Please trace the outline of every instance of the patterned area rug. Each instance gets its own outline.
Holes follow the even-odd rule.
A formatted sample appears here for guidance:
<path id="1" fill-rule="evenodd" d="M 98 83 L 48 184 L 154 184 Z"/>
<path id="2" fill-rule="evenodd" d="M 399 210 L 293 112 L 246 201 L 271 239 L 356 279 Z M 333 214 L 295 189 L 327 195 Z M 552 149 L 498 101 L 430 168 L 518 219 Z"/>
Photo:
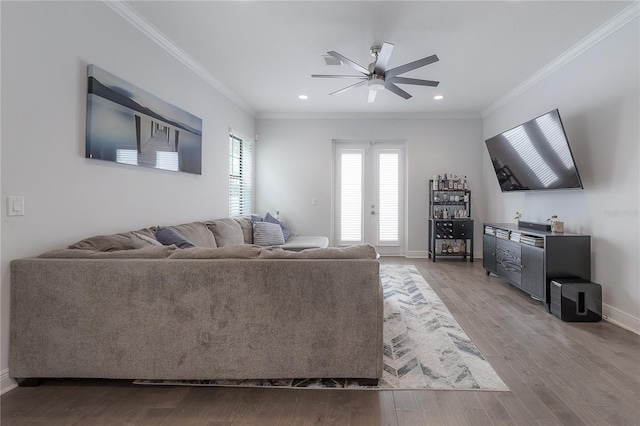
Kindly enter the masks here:
<path id="1" fill-rule="evenodd" d="M 509 391 L 507 387 L 457 322 L 441 300 L 414 266 L 394 265 L 381 265 L 381 278 L 384 294 L 384 372 L 378 386 L 372 387 L 361 386 L 353 379 L 303 379 L 255 380 L 135 380 L 134 384 L 161 385 L 264 387 L 371 389 L 389 389 L 476 390 Z"/>

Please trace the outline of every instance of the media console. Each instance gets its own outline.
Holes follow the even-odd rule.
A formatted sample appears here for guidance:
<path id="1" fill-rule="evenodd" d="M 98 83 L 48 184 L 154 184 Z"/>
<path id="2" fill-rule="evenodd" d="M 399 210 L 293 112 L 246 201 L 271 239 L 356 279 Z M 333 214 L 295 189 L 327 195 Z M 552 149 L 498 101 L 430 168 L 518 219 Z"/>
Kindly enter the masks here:
<path id="1" fill-rule="evenodd" d="M 543 302 L 548 312 L 550 303 L 550 282 L 556 278 L 580 278 L 584 280 L 591 280 L 591 261 L 590 236 L 567 233 L 555 233 L 527 228 L 519 228 L 516 224 L 500 223 L 484 223 L 483 228 L 483 266 L 487 274 L 493 273 L 529 294 L 534 298 Z"/>

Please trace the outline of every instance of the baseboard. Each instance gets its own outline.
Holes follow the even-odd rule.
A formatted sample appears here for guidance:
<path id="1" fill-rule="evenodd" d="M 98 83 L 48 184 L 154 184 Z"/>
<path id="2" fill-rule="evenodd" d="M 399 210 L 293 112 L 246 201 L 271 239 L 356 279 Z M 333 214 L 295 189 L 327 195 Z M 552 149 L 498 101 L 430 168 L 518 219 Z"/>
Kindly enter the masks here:
<path id="1" fill-rule="evenodd" d="M 603 319 L 609 322 L 634 333 L 640 335 L 640 319 L 636 318 L 629 314 L 612 307 L 608 305 L 603 303 L 602 310 L 603 308 Z"/>
<path id="2" fill-rule="evenodd" d="M 17 387 L 17 383 L 12 379 L 10 378 L 9 373 L 9 369 L 5 369 L 1 371 L 0 372 L 0 395 L 5 393 L 14 388 Z"/>

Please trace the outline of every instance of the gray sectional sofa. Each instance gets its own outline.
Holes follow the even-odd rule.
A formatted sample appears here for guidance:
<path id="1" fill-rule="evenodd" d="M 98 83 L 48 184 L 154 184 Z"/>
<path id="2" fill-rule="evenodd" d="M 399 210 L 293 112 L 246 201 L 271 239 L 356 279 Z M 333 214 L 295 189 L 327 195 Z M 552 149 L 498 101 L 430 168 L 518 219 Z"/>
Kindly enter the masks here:
<path id="1" fill-rule="evenodd" d="M 135 249 L 131 233 L 93 237 L 37 257 L 15 260 L 11 264 L 11 322 L 9 374 L 23 385 L 32 385 L 42 378 L 187 379 L 355 378 L 377 380 L 382 374 L 382 350 L 383 297 L 380 284 L 378 256 L 372 246 L 310 248 L 295 252 L 278 247 L 261 247 L 251 243 L 251 224 L 248 219 L 228 219 L 171 226 L 197 247 L 186 249 L 152 243 Z M 135 232 L 154 240 L 154 228 L 145 228 Z M 242 244 L 229 243 L 238 237 L 238 229 L 242 234 Z"/>

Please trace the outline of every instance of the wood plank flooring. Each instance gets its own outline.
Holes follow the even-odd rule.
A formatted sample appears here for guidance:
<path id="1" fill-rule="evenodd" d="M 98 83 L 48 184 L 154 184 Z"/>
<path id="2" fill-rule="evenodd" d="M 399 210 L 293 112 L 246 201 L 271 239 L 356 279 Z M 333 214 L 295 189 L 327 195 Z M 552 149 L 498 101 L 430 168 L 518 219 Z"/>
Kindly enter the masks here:
<path id="1" fill-rule="evenodd" d="M 486 276 L 480 262 L 468 263 L 452 260 L 440 260 L 435 263 L 425 259 L 383 258 L 382 262 L 388 264 L 414 264 L 448 307 L 456 319 L 509 387 L 511 392 L 461 391 L 369 391 L 133 386 L 130 381 L 70 380 L 50 380 L 35 388 L 15 388 L 0 398 L 0 418 L 3 425 L 318 425 L 640 425 L 640 336 L 603 321 L 599 323 L 566 323 L 547 313 L 539 302 L 494 276 Z"/>

